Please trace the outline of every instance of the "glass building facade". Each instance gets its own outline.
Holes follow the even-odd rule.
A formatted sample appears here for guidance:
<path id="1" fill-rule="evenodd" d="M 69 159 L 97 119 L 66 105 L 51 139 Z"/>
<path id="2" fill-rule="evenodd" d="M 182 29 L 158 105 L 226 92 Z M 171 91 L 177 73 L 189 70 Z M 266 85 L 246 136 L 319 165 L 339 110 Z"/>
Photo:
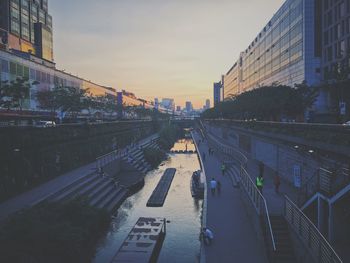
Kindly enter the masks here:
<path id="1" fill-rule="evenodd" d="M 334 78 L 334 72 L 344 69 L 349 69 L 350 63 L 350 0 L 323 0 L 323 25 L 322 29 L 323 39 L 323 50 L 322 48 L 323 55 L 322 64 L 323 78 L 326 80 L 330 80 Z"/>
<path id="2" fill-rule="evenodd" d="M 318 84 L 321 79 L 321 45 L 319 40 L 322 33 L 316 29 L 318 20 L 321 18 L 320 1 L 314 0 L 287 0 L 245 50 L 240 54 L 238 59 L 230 69 L 224 76 L 224 99 L 261 86 L 276 83 L 292 86 L 305 81 L 310 85 Z M 322 107 L 320 100 L 318 106 Z"/>
<path id="3" fill-rule="evenodd" d="M 8 34 L 8 48 L 18 50 L 24 52 L 28 52 L 46 60 L 53 61 L 53 56 L 52 23 L 52 18 L 48 13 L 48 0 L 0 0 L 0 29 L 6 31 Z M 36 32 L 36 24 L 40 24 L 45 28 L 45 32 L 41 34 L 42 38 L 38 38 Z M 52 50 L 43 52 L 41 51 L 48 49 Z M 43 43 L 45 47 L 42 46 Z"/>

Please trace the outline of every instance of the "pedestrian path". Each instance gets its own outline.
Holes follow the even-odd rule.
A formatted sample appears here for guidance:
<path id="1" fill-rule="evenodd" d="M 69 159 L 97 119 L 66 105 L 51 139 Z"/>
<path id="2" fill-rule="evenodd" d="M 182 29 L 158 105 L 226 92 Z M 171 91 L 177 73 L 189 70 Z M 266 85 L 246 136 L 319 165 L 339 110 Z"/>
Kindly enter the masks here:
<path id="1" fill-rule="evenodd" d="M 233 262 L 248 263 L 254 262 L 261 263 L 267 262 L 265 256 L 263 244 L 258 242 L 257 236 L 254 231 L 253 226 L 248 216 L 240 195 L 240 189 L 233 186 L 231 178 L 228 174 L 222 175 L 220 167 L 222 163 L 216 153 L 209 155 L 207 142 L 205 141 L 200 143 L 199 150 L 200 155 L 206 154 L 205 162 L 203 162 L 208 183 L 213 178 L 221 182 L 221 192 L 213 194 L 209 190 L 207 196 L 207 216 L 206 225 L 214 234 L 214 240 L 211 245 L 205 247 L 205 260 L 209 263 Z M 194 138 L 197 143 L 200 138 L 199 133 L 194 133 Z"/>
<path id="2" fill-rule="evenodd" d="M 285 200 L 284 196 L 286 195 L 295 203 L 297 203 L 298 193 L 298 189 L 292 186 L 289 182 L 285 181 L 281 176 L 279 181 L 281 182 L 278 193 L 276 193 L 275 188 L 274 180 L 276 175 L 275 171 L 268 167 L 264 165 L 264 179 L 263 196 L 265 197 L 270 214 L 275 215 L 282 215 L 284 210 L 284 204 Z M 259 174 L 259 162 L 248 158 L 247 167 L 247 171 L 249 175 L 255 183 L 256 178 Z M 229 141 L 223 139 L 216 134 L 210 133 L 221 143 L 225 145 L 230 147 L 235 148 L 235 146 L 231 145 Z M 226 155 L 220 155 L 227 160 L 228 156 Z"/>

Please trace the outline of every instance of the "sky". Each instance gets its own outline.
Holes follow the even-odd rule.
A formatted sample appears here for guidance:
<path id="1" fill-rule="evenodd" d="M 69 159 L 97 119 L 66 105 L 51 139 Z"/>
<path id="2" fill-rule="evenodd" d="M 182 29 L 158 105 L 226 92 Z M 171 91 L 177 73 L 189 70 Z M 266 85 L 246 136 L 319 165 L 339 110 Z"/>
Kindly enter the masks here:
<path id="1" fill-rule="evenodd" d="M 49 13 L 53 15 L 54 38 L 54 58 L 58 68 L 99 84 L 115 88 L 119 91 L 123 89 L 135 93 L 137 97 L 152 100 L 156 98 L 174 98 L 176 105 L 184 106 L 186 101 L 191 101 L 195 108 L 201 108 L 207 99 L 213 100 L 213 83 L 219 81 L 222 74 L 225 74 L 238 58 L 240 52 L 246 49 L 260 31 L 282 4 L 284 0 L 97 0 L 49 0 Z"/>

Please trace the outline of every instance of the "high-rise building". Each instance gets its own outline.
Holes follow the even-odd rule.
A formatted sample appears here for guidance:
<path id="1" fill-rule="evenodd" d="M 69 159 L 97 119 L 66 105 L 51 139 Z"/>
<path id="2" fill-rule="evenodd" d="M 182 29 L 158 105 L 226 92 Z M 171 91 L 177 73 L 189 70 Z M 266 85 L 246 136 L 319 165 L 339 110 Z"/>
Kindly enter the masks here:
<path id="1" fill-rule="evenodd" d="M 157 111 L 159 108 L 159 100 L 160 99 L 156 98 L 154 100 L 154 107 Z"/>
<path id="2" fill-rule="evenodd" d="M 321 64 L 322 48 L 321 43 L 322 36 L 320 28 L 322 19 L 321 4 L 321 0 L 286 0 L 282 6 L 271 19 L 262 29 L 245 50 L 240 53 L 237 60 L 224 76 L 224 81 L 223 85 L 224 93 L 224 99 L 261 86 L 276 83 L 292 86 L 305 80 L 309 86 L 320 83 L 321 79 Z M 315 103 L 318 110 L 322 111 L 325 106 L 325 101 L 321 98 Z"/>
<path id="3" fill-rule="evenodd" d="M 176 106 L 176 111 L 179 112 L 181 111 L 181 106 Z"/>
<path id="4" fill-rule="evenodd" d="M 205 108 L 208 109 L 210 109 L 210 101 L 211 100 L 207 99 L 205 104 Z"/>
<path id="5" fill-rule="evenodd" d="M 48 11 L 48 0 L 0 0 L 0 31 L 1 35 L 0 48 L 4 48 L 18 51 L 19 52 L 28 53 L 51 62 L 53 61 L 53 43 L 52 22 L 52 18 Z"/>
<path id="6" fill-rule="evenodd" d="M 349 69 L 350 63 L 350 0 L 340 0 L 336 1 L 332 0 L 324 0 L 322 8 L 323 21 L 319 21 L 322 26 L 322 54 L 323 52 L 322 61 L 322 73 L 324 80 L 332 80 L 335 76 L 334 72 L 339 72 L 345 69 Z"/>
<path id="7" fill-rule="evenodd" d="M 188 112 L 192 112 L 193 108 L 192 103 L 189 101 L 187 101 L 186 104 L 186 111 Z"/>
<path id="8" fill-rule="evenodd" d="M 162 101 L 162 103 L 161 103 L 163 107 L 169 110 L 174 110 L 175 108 L 174 99 L 168 98 L 163 98 Z"/>
<path id="9" fill-rule="evenodd" d="M 214 83 L 213 91 L 213 95 L 214 107 L 220 102 L 222 97 L 221 98 L 222 86 L 221 82 L 216 82 L 218 83 Z"/>

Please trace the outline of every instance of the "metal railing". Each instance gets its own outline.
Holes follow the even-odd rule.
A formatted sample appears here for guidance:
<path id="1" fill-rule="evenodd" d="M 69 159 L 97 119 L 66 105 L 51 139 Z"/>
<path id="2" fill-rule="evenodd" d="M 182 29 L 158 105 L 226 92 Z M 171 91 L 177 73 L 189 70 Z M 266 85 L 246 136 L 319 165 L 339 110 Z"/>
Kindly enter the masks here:
<path id="1" fill-rule="evenodd" d="M 308 250 L 316 262 L 321 263 L 342 263 L 342 261 L 332 247 L 325 238 L 319 231 L 317 228 L 301 210 L 285 195 L 285 208 L 284 215 L 285 219 L 301 240 Z"/>
<path id="2" fill-rule="evenodd" d="M 219 138 L 208 133 L 206 133 L 209 144 L 216 148 L 219 151 L 229 156 L 238 162 L 240 169 L 240 181 L 254 208 L 257 214 L 262 220 L 265 227 L 267 238 L 268 246 L 272 257 L 277 251 L 275 239 L 272 228 L 270 219 L 270 215 L 268 209 L 266 200 L 260 192 L 251 178 L 249 174 L 246 169 L 248 160 L 246 156 L 237 149 L 221 142 Z"/>

